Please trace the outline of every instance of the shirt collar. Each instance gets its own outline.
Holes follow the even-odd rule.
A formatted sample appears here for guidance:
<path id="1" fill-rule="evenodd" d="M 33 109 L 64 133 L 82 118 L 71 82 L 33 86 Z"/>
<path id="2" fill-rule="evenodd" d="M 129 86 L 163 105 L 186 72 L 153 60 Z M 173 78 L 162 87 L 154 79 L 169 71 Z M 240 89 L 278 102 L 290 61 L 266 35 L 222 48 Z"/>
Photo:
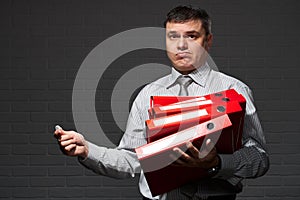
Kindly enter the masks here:
<path id="1" fill-rule="evenodd" d="M 203 87 L 205 87 L 206 82 L 207 78 L 208 75 L 211 70 L 211 69 L 207 63 L 206 63 L 201 67 L 193 71 L 189 74 L 187 75 L 190 76 L 193 80 L 193 81 Z M 169 83 L 166 84 L 167 88 L 168 89 L 176 84 L 176 81 L 178 77 L 182 75 L 180 72 L 178 72 L 173 66 L 172 70 L 171 75 L 169 79 Z"/>

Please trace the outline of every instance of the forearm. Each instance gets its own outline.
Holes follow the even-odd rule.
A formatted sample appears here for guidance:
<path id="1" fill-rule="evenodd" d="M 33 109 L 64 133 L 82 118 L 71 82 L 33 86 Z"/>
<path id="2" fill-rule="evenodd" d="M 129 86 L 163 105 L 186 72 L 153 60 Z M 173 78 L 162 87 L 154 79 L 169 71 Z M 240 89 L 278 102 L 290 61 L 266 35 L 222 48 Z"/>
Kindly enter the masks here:
<path id="1" fill-rule="evenodd" d="M 262 148 L 255 146 L 257 145 L 253 145 L 251 146 L 245 146 L 241 149 L 230 155 L 228 154 L 220 154 L 221 166 L 221 168 L 217 176 L 217 177 L 226 179 L 235 176 L 235 177 L 244 178 L 255 178 L 261 176 L 265 174 L 269 167 L 269 159 L 267 153 Z"/>
<path id="2" fill-rule="evenodd" d="M 140 172 L 140 166 L 137 158 L 135 153 L 127 150 L 111 149 L 104 147 L 100 147 L 96 145 L 89 142 L 88 144 L 89 148 L 89 152 L 87 157 L 83 159 L 79 158 L 79 162 L 86 167 L 91 170 L 98 174 L 110 177 L 117 178 L 125 178 L 134 177 L 134 174 Z"/>

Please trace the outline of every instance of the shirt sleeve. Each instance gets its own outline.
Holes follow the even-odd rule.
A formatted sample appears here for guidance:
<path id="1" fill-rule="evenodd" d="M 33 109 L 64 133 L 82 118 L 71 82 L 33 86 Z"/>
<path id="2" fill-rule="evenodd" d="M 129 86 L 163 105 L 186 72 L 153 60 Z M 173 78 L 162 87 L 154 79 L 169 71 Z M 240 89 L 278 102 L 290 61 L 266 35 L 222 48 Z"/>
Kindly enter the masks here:
<path id="1" fill-rule="evenodd" d="M 242 148 L 232 154 L 220 154 L 221 166 L 220 170 L 216 177 L 218 178 L 225 179 L 232 183 L 234 185 L 241 181 L 241 179 L 246 178 L 253 178 L 261 176 L 265 174 L 269 167 L 269 159 L 266 148 L 266 144 L 263 131 L 254 104 L 252 93 L 250 89 L 247 86 L 243 85 L 234 89 L 238 92 L 242 94 L 246 99 L 246 112 L 244 122 L 243 134 L 242 143 Z"/>
<path id="2" fill-rule="evenodd" d="M 83 159 L 79 158 L 79 162 L 86 167 L 91 170 L 98 174 L 103 175 L 110 177 L 117 178 L 127 178 L 134 177 L 136 173 L 141 173 L 140 164 L 135 153 L 134 148 L 146 144 L 145 134 L 145 130 L 144 117 L 139 107 L 143 104 L 140 103 L 142 98 L 139 94 L 132 106 L 131 111 L 129 115 L 127 123 L 126 130 L 119 144 L 119 146 L 113 149 L 111 148 L 101 147 L 94 144 L 88 141 L 89 148 L 89 152 L 87 157 Z"/>

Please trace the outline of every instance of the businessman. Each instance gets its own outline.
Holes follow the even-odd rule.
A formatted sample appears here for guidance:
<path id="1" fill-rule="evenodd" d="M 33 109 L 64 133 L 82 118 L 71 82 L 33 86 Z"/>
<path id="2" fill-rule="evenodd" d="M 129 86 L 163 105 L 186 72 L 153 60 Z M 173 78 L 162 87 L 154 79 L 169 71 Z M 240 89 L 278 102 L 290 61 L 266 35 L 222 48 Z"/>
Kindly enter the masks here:
<path id="1" fill-rule="evenodd" d="M 236 198 L 236 194 L 242 191 L 242 180 L 246 178 L 254 178 L 264 175 L 269 167 L 269 162 L 263 131 L 259 120 L 250 88 L 242 82 L 221 72 L 214 71 L 206 62 L 207 52 L 211 48 L 213 37 L 211 30 L 211 20 L 206 11 L 200 8 L 188 6 L 178 6 L 169 11 L 164 24 L 166 32 L 166 46 L 167 54 L 173 66 L 170 74 L 145 86 L 137 96 L 132 106 L 128 119 L 126 130 L 117 148 L 112 149 L 95 145 L 90 141 L 86 141 L 82 135 L 74 131 L 66 131 L 62 129 L 57 129 L 54 134 L 63 153 L 70 156 L 78 156 L 80 164 L 99 174 L 117 178 L 132 178 L 136 173 L 140 173 L 139 187 L 144 200 L 149 199 L 187 199 L 230 200 Z M 211 141 L 206 141 L 207 149 L 211 149 L 204 157 L 198 156 L 202 153 L 190 143 L 186 143 L 187 151 L 185 152 L 178 148 L 172 149 L 178 158 L 174 163 L 179 166 L 198 167 L 209 170 L 214 169 L 215 175 L 211 178 L 187 184 L 170 192 L 153 197 L 150 192 L 147 182 L 136 155 L 133 149 L 147 143 L 145 133 L 145 122 L 148 118 L 149 98 L 154 95 L 181 95 L 200 96 L 229 89 L 234 89 L 246 98 L 246 110 L 242 143 L 242 148 L 232 154 L 222 154 L 218 152 Z M 184 84 L 184 92 L 182 85 Z"/>

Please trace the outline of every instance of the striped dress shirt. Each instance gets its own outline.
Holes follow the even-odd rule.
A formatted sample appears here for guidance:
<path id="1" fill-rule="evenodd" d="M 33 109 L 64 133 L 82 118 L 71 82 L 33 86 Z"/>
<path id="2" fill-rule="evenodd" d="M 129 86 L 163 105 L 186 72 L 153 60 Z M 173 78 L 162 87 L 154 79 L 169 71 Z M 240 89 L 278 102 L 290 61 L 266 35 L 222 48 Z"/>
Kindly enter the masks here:
<path id="1" fill-rule="evenodd" d="M 221 161 L 221 167 L 217 175 L 210 179 L 187 185 L 176 189 L 168 193 L 153 197 L 152 196 L 136 155 L 133 148 L 146 144 L 145 120 L 149 119 L 147 110 L 150 106 L 150 96 L 177 96 L 180 88 L 176 80 L 181 74 L 173 68 L 171 74 L 161 78 L 145 86 L 138 95 L 133 104 L 128 118 L 126 130 L 117 148 L 113 149 L 97 146 L 89 141 L 89 155 L 84 159 L 79 159 L 81 164 L 99 174 L 116 178 L 124 178 L 133 177 L 137 174 L 140 174 L 139 188 L 143 196 L 152 199 L 158 199 L 162 200 L 169 199 L 191 199 L 192 196 L 197 196 L 204 199 L 208 196 L 226 195 L 240 192 L 242 189 L 242 185 L 241 181 L 245 178 L 254 178 L 262 175 L 269 169 L 269 160 L 266 150 L 264 134 L 255 107 L 251 91 L 248 86 L 236 79 L 225 74 L 211 69 L 207 63 L 205 65 L 195 70 L 188 75 L 194 80 L 187 88 L 189 96 L 201 96 L 233 88 L 246 98 L 246 110 L 242 140 L 243 144 L 242 148 L 232 154 L 219 154 Z"/>

